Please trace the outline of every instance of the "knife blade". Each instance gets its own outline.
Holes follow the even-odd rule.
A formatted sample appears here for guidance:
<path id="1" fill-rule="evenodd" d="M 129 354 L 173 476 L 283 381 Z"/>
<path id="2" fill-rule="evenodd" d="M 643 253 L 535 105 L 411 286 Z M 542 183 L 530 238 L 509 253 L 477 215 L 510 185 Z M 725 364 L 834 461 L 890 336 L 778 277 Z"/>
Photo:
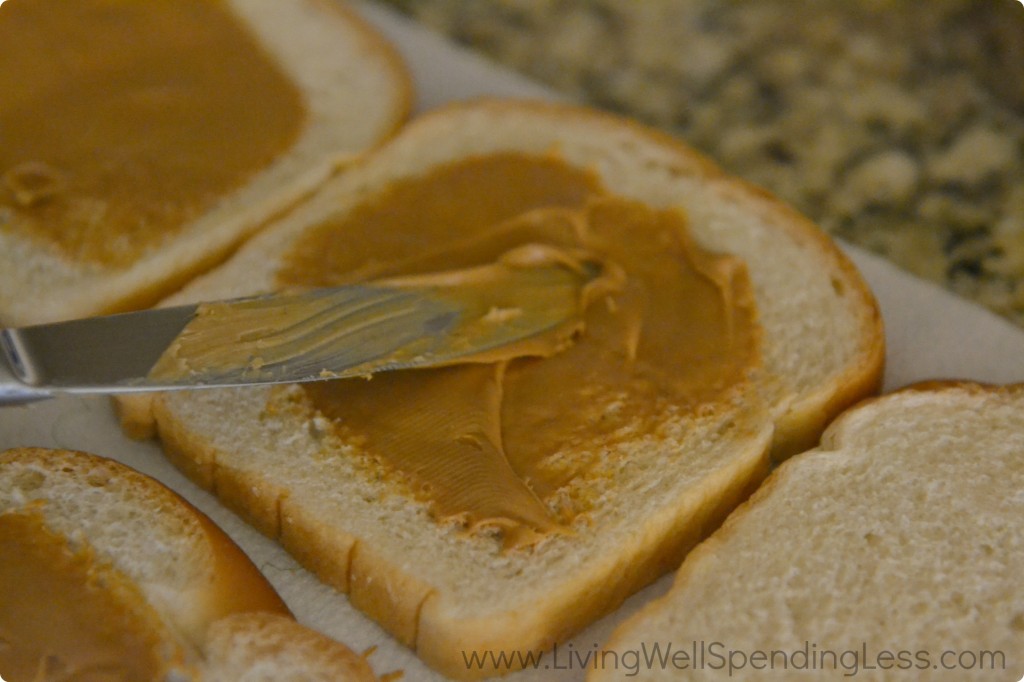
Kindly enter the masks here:
<path id="1" fill-rule="evenodd" d="M 600 266 L 590 263 L 580 269 L 557 264 L 513 270 L 506 277 L 481 288 L 481 278 L 471 276 L 439 285 L 412 279 L 391 284 L 354 285 L 172 307 L 0 330 L 0 405 L 25 403 L 63 393 L 113 393 L 299 382 L 370 375 L 380 371 L 480 361 L 508 345 L 528 342 L 522 354 L 542 355 L 557 351 L 582 325 L 581 289 L 599 274 Z"/>

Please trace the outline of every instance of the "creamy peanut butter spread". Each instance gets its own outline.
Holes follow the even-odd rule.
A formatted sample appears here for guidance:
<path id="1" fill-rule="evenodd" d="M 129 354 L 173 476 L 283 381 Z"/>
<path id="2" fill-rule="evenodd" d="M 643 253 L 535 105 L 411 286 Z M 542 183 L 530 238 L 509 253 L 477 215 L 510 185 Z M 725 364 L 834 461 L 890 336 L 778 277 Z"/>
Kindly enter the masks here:
<path id="1" fill-rule="evenodd" d="M 4 664 L 0 674 L 11 680 L 154 680 L 162 669 L 158 640 L 147 625 L 148 616 L 139 610 L 145 603 L 129 583 L 111 570 L 98 570 L 96 560 L 89 550 L 74 548 L 65 540 L 48 529 L 39 513 L 10 512 L 0 516 L 0 660 Z"/>
<path id="2" fill-rule="evenodd" d="M 34 0 L 6 3 L 0 16 L 0 215 L 0 228 L 44 242 L 73 260 L 124 267 L 199 216 L 286 150 L 298 135 L 307 115 L 301 95 L 224 3 L 216 0 Z"/>
<path id="3" fill-rule="evenodd" d="M 686 415 L 715 406 L 760 365 L 759 332 L 750 284 L 742 261 L 706 252 L 690 239 L 684 215 L 674 210 L 659 211 L 606 194 L 596 176 L 564 164 L 558 158 L 499 154 L 468 159 L 435 169 L 423 176 L 399 181 L 349 213 L 308 233 L 294 248 L 278 275 L 281 286 L 337 284 L 364 278 L 419 274 L 492 263 L 518 244 L 545 244 L 554 249 L 583 249 L 614 265 L 623 276 L 586 307 L 583 334 L 565 351 L 546 358 L 506 357 L 493 363 L 379 374 L 369 381 L 330 381 L 303 385 L 300 393 L 281 391 L 278 406 L 297 409 L 310 418 L 327 417 L 334 435 L 365 453 L 366 464 L 376 476 L 391 476 L 411 495 L 428 503 L 438 521 L 462 523 L 468 530 L 499 528 L 506 547 L 529 545 L 548 534 L 565 530 L 594 503 L 579 482 L 594 474 L 594 459 L 620 441 L 655 434 L 670 415 Z"/>
<path id="4" fill-rule="evenodd" d="M 614 288 L 623 275 L 591 254 L 542 244 L 523 244 L 500 256 L 495 262 L 462 269 L 377 280 L 369 284 L 267 297 L 199 304 L 194 315 L 150 371 L 149 378 L 158 381 L 221 382 L 367 376 L 381 369 L 472 362 L 494 362 L 516 357 L 549 356 L 565 348 L 582 326 L 586 302 Z"/>

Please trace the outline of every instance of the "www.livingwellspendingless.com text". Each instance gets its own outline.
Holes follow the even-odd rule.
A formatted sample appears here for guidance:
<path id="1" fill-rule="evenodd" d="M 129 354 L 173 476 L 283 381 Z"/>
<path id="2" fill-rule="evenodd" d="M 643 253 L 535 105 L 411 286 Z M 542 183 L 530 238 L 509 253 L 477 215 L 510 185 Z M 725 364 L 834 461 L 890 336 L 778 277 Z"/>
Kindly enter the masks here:
<path id="1" fill-rule="evenodd" d="M 826 647 L 807 641 L 801 648 L 747 649 L 728 646 L 725 642 L 700 640 L 681 644 L 673 642 L 644 642 L 633 648 L 625 649 L 577 648 L 570 644 L 544 651 L 463 651 L 462 656 L 467 669 L 476 670 L 508 671 L 518 669 L 569 670 L 603 670 L 618 671 L 629 677 L 653 670 L 680 671 L 720 671 L 731 677 L 742 674 L 746 677 L 759 671 L 791 670 L 841 672 L 844 677 L 854 677 L 861 673 L 881 670 L 906 672 L 908 680 L 921 670 L 1005 670 L 1008 664 L 1005 652 L 997 650 L 970 650 L 942 649 L 935 651 L 894 647 L 873 647 L 864 641 L 853 647 Z"/>

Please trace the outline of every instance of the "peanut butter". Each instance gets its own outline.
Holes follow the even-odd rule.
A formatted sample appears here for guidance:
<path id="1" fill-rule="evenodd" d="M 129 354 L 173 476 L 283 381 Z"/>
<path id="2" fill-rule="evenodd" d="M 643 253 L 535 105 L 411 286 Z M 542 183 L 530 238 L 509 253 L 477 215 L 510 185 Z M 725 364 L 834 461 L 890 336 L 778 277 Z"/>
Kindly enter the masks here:
<path id="1" fill-rule="evenodd" d="M 759 333 L 751 288 L 742 261 L 709 253 L 692 242 L 680 211 L 657 211 L 631 201 L 607 196 L 596 177 L 560 162 L 556 156 L 534 157 L 501 154 L 468 159 L 395 184 L 346 216 L 313 231 L 293 249 L 278 276 L 282 286 L 338 283 L 360 278 L 425 273 L 492 262 L 517 244 L 547 244 L 554 249 L 581 249 L 597 255 L 623 274 L 618 282 L 588 302 L 582 335 L 566 351 L 544 358 L 508 357 L 489 364 L 379 374 L 369 381 L 334 381 L 303 385 L 300 397 L 292 401 L 307 417 L 327 416 L 336 435 L 363 453 L 371 475 L 392 475 L 410 495 L 427 502 L 438 521 L 457 522 L 469 530 L 498 529 L 506 547 L 529 545 L 551 533 L 568 531 L 573 521 L 592 507 L 584 482 L 601 474 L 597 459 L 621 441 L 655 435 L 668 417 L 712 409 L 743 383 L 760 362 Z"/>
<path id="2" fill-rule="evenodd" d="M 100 566 L 90 550 L 73 548 L 68 542 L 48 529 L 39 513 L 10 512 L 0 515 L 0 659 L 0 674 L 11 680 L 131 680 L 146 681 L 161 678 L 165 672 L 160 651 L 163 644 L 153 633 L 152 620 L 157 618 L 137 591 L 113 569 Z"/>
<path id="3" fill-rule="evenodd" d="M 216 0 L 74 0 L 34 0 L 5 3 L 0 19 L 0 228 L 38 240 L 74 260 L 108 266 L 126 266 L 173 234 L 268 165 L 294 142 L 307 116 L 301 95 L 223 2 Z"/>
<path id="4" fill-rule="evenodd" d="M 240 383 L 257 379 L 269 381 L 367 376 L 380 369 L 472 362 L 494 362 L 522 356 L 549 356 L 568 346 L 572 336 L 581 329 L 587 300 L 613 288 L 621 276 L 588 254 L 541 244 L 524 244 L 502 255 L 496 262 L 463 269 L 392 278 L 361 285 L 198 305 L 193 317 L 149 372 L 149 378 L 158 382 L 217 382 Z"/>

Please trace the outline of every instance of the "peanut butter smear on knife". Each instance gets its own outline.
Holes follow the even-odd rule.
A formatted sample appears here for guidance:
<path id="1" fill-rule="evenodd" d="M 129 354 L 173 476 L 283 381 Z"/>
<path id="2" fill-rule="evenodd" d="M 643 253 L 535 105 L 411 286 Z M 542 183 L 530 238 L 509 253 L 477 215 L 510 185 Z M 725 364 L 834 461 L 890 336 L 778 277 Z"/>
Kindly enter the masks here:
<path id="1" fill-rule="evenodd" d="M 494 263 L 458 270 L 378 280 L 367 285 L 314 291 L 301 294 L 199 304 L 193 317 L 148 374 L 156 381 L 215 381 L 221 374 L 273 379 L 270 368 L 292 365 L 315 368 L 308 375 L 321 378 L 368 377 L 378 370 L 420 366 L 442 366 L 457 363 L 491 363 L 524 356 L 550 356 L 568 346 L 573 335 L 581 330 L 587 300 L 613 289 L 622 275 L 586 252 L 564 250 L 538 244 L 526 244 L 501 255 Z M 367 361 L 350 362 L 353 357 L 370 357 Z"/>

